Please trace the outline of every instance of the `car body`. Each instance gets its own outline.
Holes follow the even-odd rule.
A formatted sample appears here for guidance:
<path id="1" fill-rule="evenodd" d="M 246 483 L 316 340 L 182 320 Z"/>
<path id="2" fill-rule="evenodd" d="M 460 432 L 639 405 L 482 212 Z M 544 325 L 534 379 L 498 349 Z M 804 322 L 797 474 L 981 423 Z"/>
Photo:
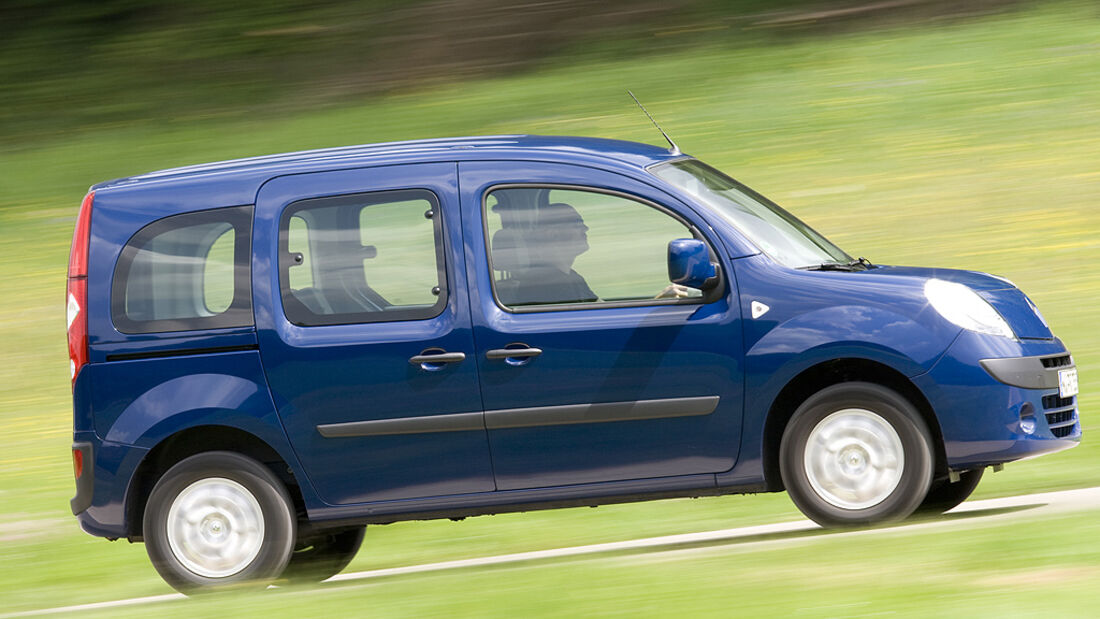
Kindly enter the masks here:
<path id="1" fill-rule="evenodd" d="M 358 547 L 364 524 L 668 497 L 789 490 L 799 507 L 824 524 L 855 524 L 904 517 L 923 505 L 945 509 L 966 498 L 985 467 L 1068 448 L 1080 442 L 1074 361 L 1024 293 L 1002 278 L 969 271 L 882 266 L 854 260 L 786 212 L 747 188 L 679 152 L 611 139 L 498 136 L 404 142 L 312 151 L 173 169 L 95 185 L 82 206 L 70 262 L 69 314 L 78 492 L 71 505 L 85 531 L 108 538 L 144 539 L 164 578 L 182 590 L 277 577 L 315 547 L 333 547 L 319 578 L 340 570 Z M 232 565 L 201 566 L 235 509 L 267 525 Z M 191 537 L 180 516 L 191 500 L 211 511 L 220 492 L 235 506 Z"/>

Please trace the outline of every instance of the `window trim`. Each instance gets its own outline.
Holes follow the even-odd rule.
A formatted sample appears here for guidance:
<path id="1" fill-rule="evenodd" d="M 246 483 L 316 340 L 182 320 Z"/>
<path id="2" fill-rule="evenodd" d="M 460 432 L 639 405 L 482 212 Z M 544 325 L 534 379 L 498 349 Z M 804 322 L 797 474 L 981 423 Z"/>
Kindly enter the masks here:
<path id="1" fill-rule="evenodd" d="M 253 215 L 253 205 L 242 205 L 182 213 L 157 219 L 141 228 L 126 241 L 115 264 L 111 288 L 111 318 L 116 330 L 124 334 L 143 334 L 208 330 L 254 326 L 251 287 L 251 238 Z M 172 230 L 211 223 L 226 223 L 234 229 L 234 292 L 232 301 L 225 311 L 209 316 L 146 320 L 133 320 L 126 314 L 126 297 L 129 275 L 138 254 L 153 238 Z M 206 307 L 205 297 L 201 302 Z"/>
<path id="2" fill-rule="evenodd" d="M 430 320 L 443 314 L 449 303 L 449 279 L 446 251 L 448 239 L 443 221 L 442 201 L 436 192 L 426 187 L 397 188 L 308 198 L 292 202 L 285 207 L 279 217 L 277 258 L 278 268 L 278 287 L 282 313 L 287 322 L 298 327 L 309 328 L 314 327 L 422 320 Z M 294 297 L 289 286 L 289 270 L 292 265 L 289 247 L 289 224 L 292 217 L 301 211 L 308 209 L 359 204 L 364 207 L 391 202 L 398 202 L 413 199 L 425 199 L 434 213 L 432 218 L 437 278 L 439 291 L 434 304 L 430 306 L 410 306 L 404 310 L 362 312 L 351 314 L 315 314 Z M 292 318 L 287 310 L 288 305 L 300 305 L 298 318 L 311 318 L 309 322 Z M 404 194 L 409 198 L 389 199 L 389 196 L 400 196 Z"/>
<path id="3" fill-rule="evenodd" d="M 520 183 L 498 183 L 486 188 L 481 197 L 482 234 L 492 298 L 496 306 L 503 311 L 512 314 L 523 314 L 562 311 L 682 305 L 701 305 L 710 303 L 725 295 L 726 285 L 724 269 L 713 244 L 698 227 L 677 212 L 651 200 L 624 191 L 567 183 L 524 182 Z M 502 189 L 560 189 L 602 194 L 623 198 L 657 210 L 673 218 L 686 227 L 696 239 L 704 241 L 712 258 L 718 265 L 719 282 L 714 288 L 704 291 L 701 297 L 680 299 L 656 299 L 527 305 L 511 307 L 502 303 L 497 293 L 492 257 L 491 239 L 488 227 L 488 199 L 491 193 Z"/>

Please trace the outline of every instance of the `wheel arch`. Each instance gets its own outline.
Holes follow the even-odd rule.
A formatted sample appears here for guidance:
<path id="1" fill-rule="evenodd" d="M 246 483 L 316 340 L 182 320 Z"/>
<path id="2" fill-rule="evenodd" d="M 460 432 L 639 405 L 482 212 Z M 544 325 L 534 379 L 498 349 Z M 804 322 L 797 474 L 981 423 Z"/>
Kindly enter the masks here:
<path id="1" fill-rule="evenodd" d="M 136 469 L 127 488 L 125 503 L 125 517 L 127 537 L 132 541 L 143 541 L 143 517 L 149 495 L 162 475 L 177 463 L 186 458 L 201 453 L 215 451 L 229 451 L 252 458 L 268 468 L 284 485 L 293 502 L 298 519 L 302 520 L 306 513 L 305 502 L 299 480 L 288 463 L 277 450 L 254 434 L 235 427 L 218 425 L 201 425 L 180 430 L 164 438 L 147 453 Z"/>
<path id="2" fill-rule="evenodd" d="M 780 491 L 785 489 L 780 472 L 780 445 L 784 431 L 793 414 L 805 400 L 822 389 L 840 383 L 858 381 L 873 383 L 892 389 L 908 400 L 918 411 L 926 423 L 933 439 L 934 467 L 936 476 L 946 474 L 946 457 L 942 433 L 933 408 L 925 396 L 907 376 L 882 362 L 861 358 L 840 358 L 819 363 L 804 370 L 793 378 L 782 388 L 769 407 L 762 438 L 763 456 L 762 460 L 767 491 Z"/>

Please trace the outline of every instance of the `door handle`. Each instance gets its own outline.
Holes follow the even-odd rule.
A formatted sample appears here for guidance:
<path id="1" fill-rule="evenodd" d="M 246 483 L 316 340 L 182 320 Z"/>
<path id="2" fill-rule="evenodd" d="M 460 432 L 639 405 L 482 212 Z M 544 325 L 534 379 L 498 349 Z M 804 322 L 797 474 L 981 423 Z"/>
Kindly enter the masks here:
<path id="1" fill-rule="evenodd" d="M 541 349 L 527 346 L 526 344 L 517 342 L 510 344 L 504 348 L 487 350 L 486 355 L 487 359 L 492 360 L 496 360 L 503 359 L 506 364 L 513 366 L 521 366 L 530 363 L 534 357 L 541 355 L 543 351 Z"/>
<path id="2" fill-rule="evenodd" d="M 499 359 L 536 357 L 542 354 L 542 350 L 538 348 L 528 347 L 523 348 L 513 348 L 493 349 L 486 351 L 486 357 L 492 360 Z"/>
<path id="3" fill-rule="evenodd" d="M 441 349 L 428 349 L 409 359 L 410 365 L 418 365 L 423 369 L 429 371 L 436 371 L 442 369 L 446 364 L 453 363 L 457 363 L 463 361 L 466 357 L 465 353 L 459 352 L 447 352 Z"/>

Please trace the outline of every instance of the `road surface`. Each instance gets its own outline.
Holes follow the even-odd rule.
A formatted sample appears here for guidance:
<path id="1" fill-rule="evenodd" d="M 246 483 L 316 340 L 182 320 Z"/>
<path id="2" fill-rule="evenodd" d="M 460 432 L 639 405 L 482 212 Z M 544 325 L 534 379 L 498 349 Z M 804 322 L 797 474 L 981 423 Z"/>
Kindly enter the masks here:
<path id="1" fill-rule="evenodd" d="M 492 556 L 338 574 L 326 583 L 343 583 L 418 573 L 564 558 L 588 555 L 640 552 L 705 552 L 735 544 L 739 549 L 804 543 L 821 537 L 882 535 L 901 531 L 964 526 L 1023 517 L 1046 516 L 1054 513 L 1087 510 L 1100 510 L 1100 487 L 965 502 L 944 516 L 935 519 L 911 521 L 889 526 L 824 533 L 820 526 L 808 520 L 657 537 Z M 1 614 L 0 619 L 8 619 L 153 604 L 186 598 L 177 593 Z"/>

